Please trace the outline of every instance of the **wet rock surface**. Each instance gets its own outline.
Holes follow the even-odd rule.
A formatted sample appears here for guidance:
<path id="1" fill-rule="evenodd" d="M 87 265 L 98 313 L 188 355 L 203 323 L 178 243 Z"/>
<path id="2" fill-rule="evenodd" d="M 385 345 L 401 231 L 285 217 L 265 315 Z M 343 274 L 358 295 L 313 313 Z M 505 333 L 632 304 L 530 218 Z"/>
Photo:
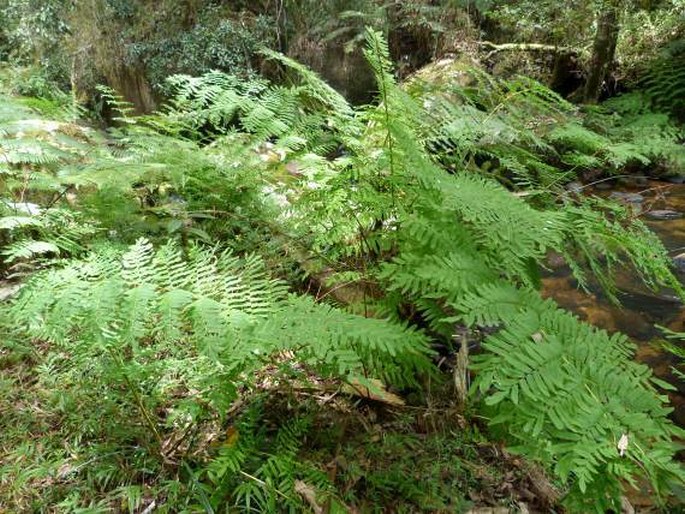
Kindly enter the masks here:
<path id="1" fill-rule="evenodd" d="M 651 210 L 644 213 L 645 217 L 652 220 L 659 220 L 657 221 L 666 220 L 670 220 L 682 218 L 683 214 L 680 212 L 668 209 L 659 209 L 657 210 Z"/>
<path id="2" fill-rule="evenodd" d="M 681 253 L 673 258 L 673 262 L 678 271 L 683 272 L 685 272 L 685 253 Z"/>
<path id="3" fill-rule="evenodd" d="M 663 179 L 667 182 L 674 184 L 685 184 L 685 175 L 675 175 L 673 176 L 666 177 Z"/>
<path id="4" fill-rule="evenodd" d="M 645 198 L 642 194 L 626 192 L 614 191 L 609 196 L 610 199 L 616 200 L 625 203 L 640 203 L 644 202 Z"/>

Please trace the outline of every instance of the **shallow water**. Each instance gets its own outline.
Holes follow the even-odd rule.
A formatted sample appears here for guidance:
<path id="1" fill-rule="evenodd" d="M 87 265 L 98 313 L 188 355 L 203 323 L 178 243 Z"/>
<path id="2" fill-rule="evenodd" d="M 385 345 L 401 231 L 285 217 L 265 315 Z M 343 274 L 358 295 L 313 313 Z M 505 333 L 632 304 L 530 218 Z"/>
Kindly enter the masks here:
<path id="1" fill-rule="evenodd" d="M 658 342 L 663 336 L 655 325 L 660 325 L 675 331 L 685 332 L 685 306 L 668 291 L 653 293 L 642 285 L 636 275 L 627 270 L 618 273 L 617 282 L 621 290 L 620 298 L 622 306 L 614 306 L 598 288 L 593 288 L 590 294 L 582 291 L 566 266 L 558 266 L 543 277 L 543 295 L 555 299 L 559 305 L 572 311 L 588 322 L 612 332 L 619 331 L 631 337 L 638 345 L 637 359 L 649 365 L 657 375 L 678 387 L 679 391 L 670 395 L 675 408 L 673 419 L 681 426 L 685 426 L 685 383 L 676 379 L 672 374 L 671 368 L 678 360 L 660 348 Z M 641 204 L 643 210 L 672 210 L 685 214 L 685 185 L 653 181 L 643 187 L 633 186 L 622 186 L 608 190 L 586 189 L 585 193 L 608 197 L 613 192 L 638 193 L 645 198 Z M 650 220 L 642 214 L 641 219 L 661 238 L 672 257 L 685 252 L 685 217 L 660 221 Z M 685 283 L 685 272 L 678 277 Z M 554 264 L 557 259 L 553 257 L 549 260 Z"/>

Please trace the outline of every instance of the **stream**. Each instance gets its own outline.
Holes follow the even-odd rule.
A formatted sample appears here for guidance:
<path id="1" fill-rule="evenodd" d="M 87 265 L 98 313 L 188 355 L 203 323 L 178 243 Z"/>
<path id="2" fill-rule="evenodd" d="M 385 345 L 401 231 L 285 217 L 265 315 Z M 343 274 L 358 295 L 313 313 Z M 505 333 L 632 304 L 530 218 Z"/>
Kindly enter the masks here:
<path id="1" fill-rule="evenodd" d="M 648 290 L 634 273 L 624 270 L 617 272 L 617 284 L 621 291 L 619 298 L 623 305 L 617 306 L 611 303 L 598 287 L 593 287 L 590 293 L 580 290 L 568 267 L 551 259 L 552 269 L 543 275 L 543 295 L 554 300 L 561 306 L 575 313 L 582 319 L 611 332 L 619 331 L 628 335 L 638 346 L 636 358 L 651 367 L 656 375 L 678 387 L 678 392 L 669 393 L 675 410 L 671 416 L 680 427 L 685 427 L 685 383 L 674 377 L 671 368 L 678 362 L 677 358 L 660 348 L 658 341 L 664 337 L 656 325 L 664 326 L 674 331 L 685 332 L 685 307 L 670 291 L 654 292 Z M 641 217 L 650 228 L 660 237 L 677 266 L 679 279 L 685 284 L 685 184 L 675 184 L 653 181 L 638 181 L 609 188 L 608 182 L 593 188 L 584 187 L 583 193 L 613 198 L 645 212 Z M 682 346 L 685 342 L 673 342 Z"/>

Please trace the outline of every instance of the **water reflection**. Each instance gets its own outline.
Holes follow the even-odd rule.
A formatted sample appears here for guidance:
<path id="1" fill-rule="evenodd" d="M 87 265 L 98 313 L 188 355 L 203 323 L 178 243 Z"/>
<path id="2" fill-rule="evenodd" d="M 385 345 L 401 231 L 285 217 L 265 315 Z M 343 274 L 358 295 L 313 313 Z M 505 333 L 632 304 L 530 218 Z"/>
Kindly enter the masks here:
<path id="1" fill-rule="evenodd" d="M 677 362 L 676 358 L 660 349 L 658 341 L 662 336 L 655 325 L 665 326 L 675 331 L 685 331 L 685 307 L 667 291 L 654 293 L 645 288 L 634 274 L 624 271 L 618 273 L 617 282 L 622 292 L 619 296 L 622 304 L 619 308 L 612 304 L 597 286 L 589 293 L 579 290 L 577 282 L 573 278 L 568 267 L 559 264 L 559 259 L 552 255 L 549 260 L 554 269 L 543 277 L 543 295 L 555 299 L 559 305 L 574 312 L 582 319 L 611 332 L 620 331 L 631 337 L 638 345 L 637 359 L 651 366 L 659 377 L 669 381 L 679 388 L 679 392 L 671 395 L 675 410 L 673 417 L 680 426 L 685 426 L 685 383 L 679 381 L 671 374 L 671 367 Z M 645 223 L 659 235 L 673 258 L 685 251 L 685 217 L 677 217 L 677 213 L 685 213 L 685 184 L 666 184 L 662 182 L 650 182 L 640 187 L 634 184 L 611 190 L 597 188 L 586 193 L 619 198 L 624 194 L 624 201 L 632 201 L 635 209 L 655 211 L 669 211 L 657 220 L 641 215 Z M 685 283 L 685 257 L 682 268 L 679 272 L 681 280 Z"/>

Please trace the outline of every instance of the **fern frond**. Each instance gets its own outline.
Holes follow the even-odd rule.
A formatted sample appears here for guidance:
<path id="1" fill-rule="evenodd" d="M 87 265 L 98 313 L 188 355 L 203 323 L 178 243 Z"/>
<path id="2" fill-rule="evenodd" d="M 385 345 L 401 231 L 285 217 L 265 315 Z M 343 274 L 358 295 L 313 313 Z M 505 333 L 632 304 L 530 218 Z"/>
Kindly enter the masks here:
<path id="1" fill-rule="evenodd" d="M 189 340 L 200 353 L 229 367 L 241 369 L 261 363 L 276 351 L 295 350 L 300 358 L 325 374 L 338 377 L 347 377 L 367 370 L 382 378 L 404 384 L 428 366 L 426 341 L 422 335 L 405 327 L 352 315 L 300 298 L 286 299 L 283 283 L 267 278 L 259 258 L 238 259 L 227 253 L 216 254 L 196 248 L 190 253 L 190 261 L 184 263 L 178 250 L 168 246 L 155 253 L 149 242 L 141 239 L 116 261 L 110 253 L 58 270 L 50 271 L 33 280 L 11 311 L 15 322 L 46 338 L 67 345 L 74 334 L 83 340 L 98 341 L 112 338 L 141 349 L 142 341 L 157 338 L 167 344 Z M 43 294 L 55 283 L 61 284 L 60 293 L 49 299 Z"/>

